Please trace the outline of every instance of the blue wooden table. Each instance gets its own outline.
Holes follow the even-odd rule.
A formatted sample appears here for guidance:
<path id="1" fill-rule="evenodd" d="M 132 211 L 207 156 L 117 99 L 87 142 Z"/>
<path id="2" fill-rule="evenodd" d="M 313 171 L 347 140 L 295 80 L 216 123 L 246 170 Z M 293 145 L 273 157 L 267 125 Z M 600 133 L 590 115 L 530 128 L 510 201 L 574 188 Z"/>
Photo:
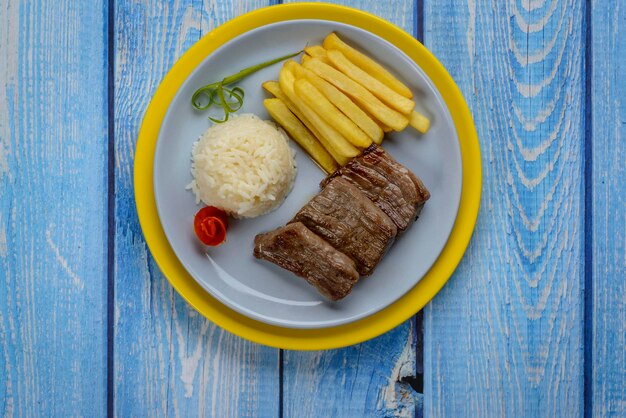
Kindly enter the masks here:
<path id="1" fill-rule="evenodd" d="M 466 255 L 449 283 L 419 315 L 379 338 L 350 348 L 320 352 L 283 351 L 250 343 L 219 329 L 188 306 L 161 275 L 143 240 L 134 206 L 132 176 L 134 147 L 143 113 L 162 76 L 183 52 L 211 29 L 242 13 L 275 3 L 270 0 L 61 0 L 1 0 L 0 5 L 0 416 L 214 416 L 323 417 L 402 416 L 455 417 L 509 416 L 528 417 L 625 417 L 626 411 L 626 1 L 620 0 L 593 1 L 539 0 L 454 0 L 339 1 L 388 19 L 422 41 L 442 61 L 460 87 L 472 111 L 483 151 L 484 187 L 478 224 Z"/>

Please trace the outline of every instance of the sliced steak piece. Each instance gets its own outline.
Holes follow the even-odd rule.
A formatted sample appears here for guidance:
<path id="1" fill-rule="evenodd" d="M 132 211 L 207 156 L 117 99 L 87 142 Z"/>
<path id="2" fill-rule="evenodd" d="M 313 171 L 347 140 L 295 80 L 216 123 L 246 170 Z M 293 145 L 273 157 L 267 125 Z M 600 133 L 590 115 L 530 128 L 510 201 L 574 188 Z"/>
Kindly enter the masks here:
<path id="1" fill-rule="evenodd" d="M 380 147 L 373 145 L 365 150 L 362 154 L 321 182 L 323 188 L 332 178 L 340 176 L 356 186 L 373 202 L 390 217 L 397 227 L 399 232 L 404 232 L 416 218 L 425 202 L 431 195 L 420 180 L 408 169 L 396 161 L 385 151 Z"/>
<path id="2" fill-rule="evenodd" d="M 426 202 L 430 197 L 430 193 L 422 181 L 411 171 L 407 169 L 410 176 L 416 188 L 417 196 L 418 194 L 418 199 L 416 207 L 416 218 L 418 217 L 423 207 Z"/>
<path id="3" fill-rule="evenodd" d="M 350 293 L 359 276 L 353 260 L 333 247 L 327 242 L 312 232 L 301 223 L 296 222 L 267 233 L 256 235 L 254 243 L 254 256 L 271 262 L 303 278 L 317 289 L 321 294 L 334 301 L 341 299 Z"/>
<path id="4" fill-rule="evenodd" d="M 329 182 L 326 187 L 296 214 L 291 222 L 300 222 L 312 231 L 327 241 L 334 247 L 351 258 L 356 262 L 356 269 L 362 275 L 370 275 L 374 269 L 393 242 L 397 233 L 397 228 L 390 218 L 369 199 L 355 186 L 348 181 L 340 177 L 336 177 Z"/>

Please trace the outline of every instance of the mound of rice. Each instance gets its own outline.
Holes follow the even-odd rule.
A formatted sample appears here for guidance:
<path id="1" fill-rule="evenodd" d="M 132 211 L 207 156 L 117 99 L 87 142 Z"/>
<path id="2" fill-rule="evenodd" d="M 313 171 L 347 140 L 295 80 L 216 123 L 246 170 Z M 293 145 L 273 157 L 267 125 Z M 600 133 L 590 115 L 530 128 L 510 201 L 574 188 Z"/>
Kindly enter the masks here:
<path id="1" fill-rule="evenodd" d="M 288 136 L 271 122 L 261 120 L 253 114 L 242 114 L 224 123 L 214 125 L 205 132 L 194 145 L 192 151 L 192 173 L 194 180 L 187 186 L 196 194 L 196 203 L 202 202 L 207 205 L 215 206 L 224 210 L 233 216 L 247 218 L 259 216 L 276 208 L 282 203 L 292 188 L 296 173 L 296 167 L 293 150 L 288 146 Z"/>

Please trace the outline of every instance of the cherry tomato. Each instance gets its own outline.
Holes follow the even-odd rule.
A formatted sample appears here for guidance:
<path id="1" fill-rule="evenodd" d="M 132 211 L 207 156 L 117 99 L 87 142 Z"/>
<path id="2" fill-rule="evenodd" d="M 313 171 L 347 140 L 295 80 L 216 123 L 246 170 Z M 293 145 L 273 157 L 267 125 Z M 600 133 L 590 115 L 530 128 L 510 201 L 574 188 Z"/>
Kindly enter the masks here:
<path id="1" fill-rule="evenodd" d="M 228 218 L 225 212 L 218 208 L 212 206 L 208 206 L 199 210 L 196 214 L 194 220 L 194 230 L 198 238 L 203 244 L 211 246 L 217 246 L 224 242 L 226 237 L 226 230 L 228 226 Z"/>

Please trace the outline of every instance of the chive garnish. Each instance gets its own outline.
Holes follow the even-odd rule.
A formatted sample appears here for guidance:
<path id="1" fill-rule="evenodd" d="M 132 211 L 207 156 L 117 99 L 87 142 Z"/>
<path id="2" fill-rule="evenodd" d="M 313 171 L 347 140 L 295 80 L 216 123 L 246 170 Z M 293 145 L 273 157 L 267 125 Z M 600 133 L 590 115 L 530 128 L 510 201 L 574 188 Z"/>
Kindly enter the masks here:
<path id="1" fill-rule="evenodd" d="M 191 101 L 194 108 L 201 111 L 209 109 L 213 105 L 221 106 L 224 111 L 224 115 L 223 119 L 208 118 L 215 123 L 221 123 L 225 122 L 229 119 L 229 115 L 239 110 L 243 106 L 244 90 L 237 86 L 232 88 L 226 87 L 246 77 L 251 74 L 276 63 L 293 57 L 301 53 L 302 51 L 294 53 L 277 58 L 246 68 L 217 82 L 206 85 L 196 90 L 192 97 Z"/>

